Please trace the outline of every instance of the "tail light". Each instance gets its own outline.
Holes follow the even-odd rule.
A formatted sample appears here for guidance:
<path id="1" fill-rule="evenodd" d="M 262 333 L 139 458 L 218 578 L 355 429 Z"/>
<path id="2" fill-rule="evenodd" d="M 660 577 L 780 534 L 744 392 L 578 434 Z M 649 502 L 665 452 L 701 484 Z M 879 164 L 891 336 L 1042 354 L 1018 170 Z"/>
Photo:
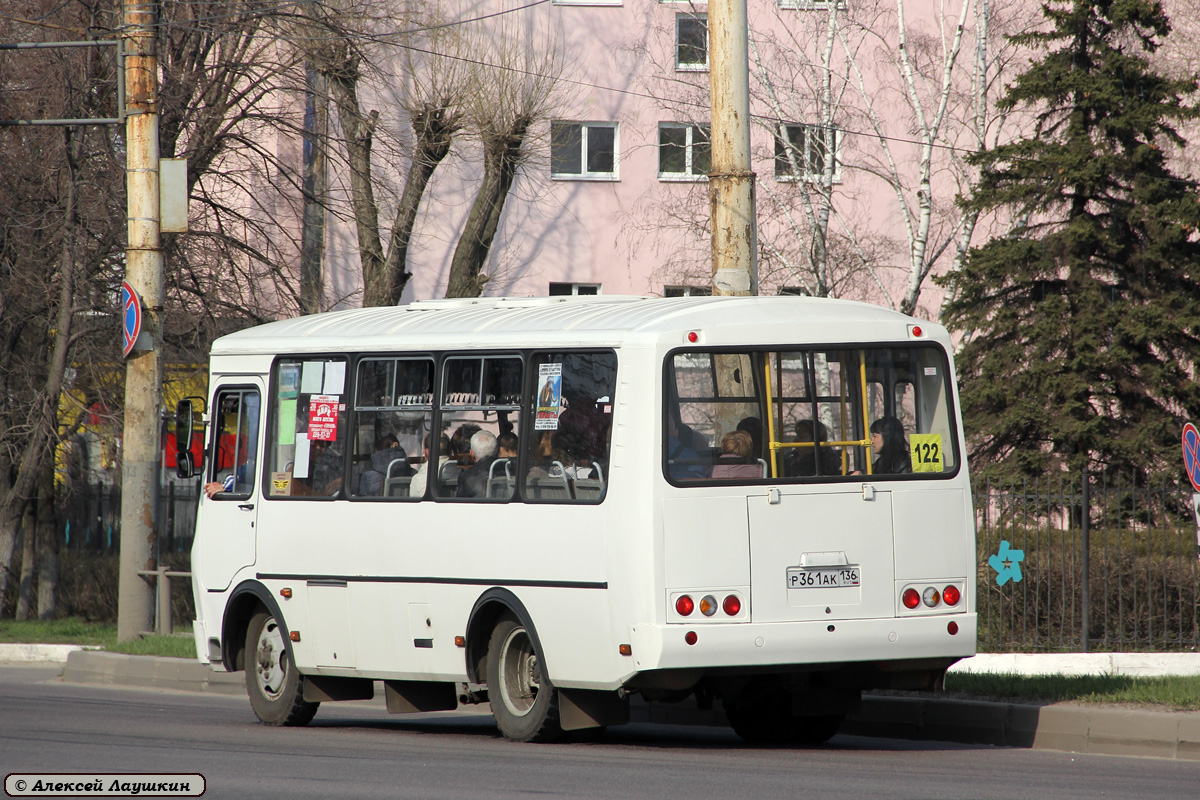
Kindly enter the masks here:
<path id="1" fill-rule="evenodd" d="M 723 611 L 729 616 L 736 616 L 741 611 L 741 600 L 735 595 L 728 595 L 723 602 Z"/>
<path id="2" fill-rule="evenodd" d="M 689 616 L 693 611 L 695 607 L 695 604 L 692 598 L 688 595 L 681 595 L 676 601 L 675 606 L 677 613 L 681 616 Z"/>
<path id="3" fill-rule="evenodd" d="M 950 606 L 954 606 L 958 604 L 961 599 L 961 592 L 956 585 L 947 585 L 942 592 L 942 598 L 945 603 Z"/>
<path id="4" fill-rule="evenodd" d="M 908 588 L 903 592 L 902 601 L 905 607 L 910 609 L 914 609 L 921 603 L 921 596 L 914 588 Z"/>

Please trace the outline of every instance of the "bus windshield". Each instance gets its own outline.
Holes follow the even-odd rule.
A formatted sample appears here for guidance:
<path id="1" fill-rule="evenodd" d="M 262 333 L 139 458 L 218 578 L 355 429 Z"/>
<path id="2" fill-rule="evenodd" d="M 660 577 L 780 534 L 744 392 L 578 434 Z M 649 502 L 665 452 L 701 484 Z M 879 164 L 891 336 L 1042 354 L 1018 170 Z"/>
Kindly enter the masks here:
<path id="1" fill-rule="evenodd" d="M 676 352 L 668 358 L 663 472 L 674 483 L 700 481 L 772 481 L 823 482 L 875 476 L 911 479 L 949 477 L 957 472 L 959 461 L 947 360 L 940 347 L 925 344 L 765 350 Z"/>

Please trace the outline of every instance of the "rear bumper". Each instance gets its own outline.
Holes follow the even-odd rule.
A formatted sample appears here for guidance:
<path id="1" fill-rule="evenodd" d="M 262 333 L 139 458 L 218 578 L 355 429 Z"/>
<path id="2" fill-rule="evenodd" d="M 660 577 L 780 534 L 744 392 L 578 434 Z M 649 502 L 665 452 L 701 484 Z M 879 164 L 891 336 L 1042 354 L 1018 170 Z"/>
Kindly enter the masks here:
<path id="1" fill-rule="evenodd" d="M 667 669 L 702 669 L 736 667 L 760 667 L 776 665 L 838 664 L 849 662 L 879 662 L 968 657 L 975 654 L 977 617 L 973 612 L 905 618 L 747 624 L 657 625 L 636 625 L 631 627 L 633 662 L 637 672 Z M 684 637 L 689 631 L 696 634 L 696 644 L 688 645 Z M 947 626 L 952 622 L 957 624 L 957 633 L 951 634 Z"/>

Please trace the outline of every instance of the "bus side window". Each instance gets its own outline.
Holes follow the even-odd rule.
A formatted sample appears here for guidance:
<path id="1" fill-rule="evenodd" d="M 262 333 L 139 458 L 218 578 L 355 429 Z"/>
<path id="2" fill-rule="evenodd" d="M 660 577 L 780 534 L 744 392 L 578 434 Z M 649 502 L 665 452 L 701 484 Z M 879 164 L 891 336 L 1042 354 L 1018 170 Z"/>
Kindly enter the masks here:
<path id="1" fill-rule="evenodd" d="M 514 356 L 483 356 L 452 355 L 445 360 L 441 393 L 441 424 L 449 440 L 449 462 L 438 467 L 433 496 L 446 499 L 491 502 L 506 502 L 512 498 L 513 492 L 509 477 L 512 473 L 511 461 L 514 455 L 513 439 L 519 440 L 522 434 L 520 429 L 523 373 L 522 359 Z"/>
<path id="2" fill-rule="evenodd" d="M 354 407 L 354 435 L 348 496 L 359 498 L 421 500 L 423 493 L 410 493 L 413 478 L 423 462 L 424 441 L 432 426 L 433 360 L 426 358 L 364 358 L 358 363 Z"/>
<path id="3" fill-rule="evenodd" d="M 551 352 L 535 354 L 532 362 L 535 375 L 533 406 L 533 435 L 525 438 L 526 471 L 522 481 L 526 499 L 534 501 L 600 503 L 606 495 L 616 378 L 616 355 L 611 352 Z"/>
<path id="4" fill-rule="evenodd" d="M 216 411 L 213 439 L 213 451 L 209 458 L 210 482 L 221 483 L 223 493 L 246 496 L 252 491 L 255 479 L 260 406 L 259 393 L 252 389 L 223 389 L 218 394 L 215 407 Z"/>
<path id="5" fill-rule="evenodd" d="M 274 367 L 270 392 L 271 424 L 267 443 L 268 497 L 344 497 L 347 418 L 346 360 L 342 358 L 295 357 L 278 359 Z"/>

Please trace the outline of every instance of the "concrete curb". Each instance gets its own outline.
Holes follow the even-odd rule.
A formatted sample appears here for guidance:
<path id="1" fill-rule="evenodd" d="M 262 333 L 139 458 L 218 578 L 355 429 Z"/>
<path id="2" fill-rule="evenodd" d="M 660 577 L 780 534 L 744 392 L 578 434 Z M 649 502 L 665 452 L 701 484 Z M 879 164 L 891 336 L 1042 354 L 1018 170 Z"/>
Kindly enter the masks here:
<path id="1" fill-rule="evenodd" d="M 1087 675 L 1110 676 L 1122 675 L 1127 676 L 1200 675 L 1200 653 L 1067 653 L 1057 654 L 985 653 L 961 660 L 950 668 L 949 673 L 993 673 L 1023 675 L 1052 675 L 1075 676 Z"/>
<path id="2" fill-rule="evenodd" d="M 245 674 L 219 672 L 206 665 L 190 659 L 136 656 L 98 651 L 74 651 L 68 655 L 62 677 L 66 683 L 96 684 L 140 688 L 152 688 L 231 695 L 245 695 Z"/>
<path id="3" fill-rule="evenodd" d="M 1016 747 L 1086 753 L 1154 757 L 1200 761 L 1200 712 L 1163 712 L 1132 709 L 1061 705 L 1043 706 L 936 698 L 866 696 L 860 712 L 847 719 L 841 732 L 853 735 Z M 77 650 L 69 653 L 62 677 L 63 682 L 185 691 L 241 696 L 245 694 L 244 673 L 226 673 L 187 659 L 129 656 L 98 651 Z M 635 702 L 631 708 L 631 722 L 723 726 L 727 724 L 723 709 L 701 710 L 674 704 Z"/>
<path id="4" fill-rule="evenodd" d="M 0 663 L 39 663 L 43 662 L 60 663 L 65 662 L 71 652 L 99 648 L 65 644 L 39 644 L 5 643 L 0 645 Z"/>

